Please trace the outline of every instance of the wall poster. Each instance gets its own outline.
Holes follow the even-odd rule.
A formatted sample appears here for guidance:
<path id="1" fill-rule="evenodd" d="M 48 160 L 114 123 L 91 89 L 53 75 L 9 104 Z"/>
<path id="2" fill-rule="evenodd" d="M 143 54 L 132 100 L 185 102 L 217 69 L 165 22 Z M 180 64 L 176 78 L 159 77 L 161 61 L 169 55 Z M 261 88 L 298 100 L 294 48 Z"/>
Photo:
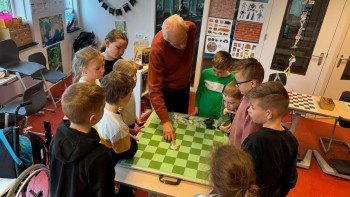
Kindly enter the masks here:
<path id="1" fill-rule="evenodd" d="M 232 41 L 231 54 L 232 57 L 237 59 L 250 58 L 255 58 L 256 49 L 258 46 L 258 44 L 254 43 L 240 41 L 234 40 Z"/>
<path id="2" fill-rule="evenodd" d="M 63 21 L 62 14 L 60 14 L 58 15 L 40 18 L 39 21 L 40 28 L 42 41 L 42 46 L 44 47 L 49 46 L 53 44 L 61 41 L 64 40 L 64 36 Z"/>
<path id="3" fill-rule="evenodd" d="M 208 17 L 208 21 L 206 35 L 214 36 L 229 37 L 230 37 L 231 30 L 232 26 L 233 20 L 226 19 L 220 18 Z"/>
<path id="4" fill-rule="evenodd" d="M 219 51 L 224 51 L 229 52 L 229 50 L 230 38 L 224 37 L 220 37 L 206 36 L 205 53 L 212 54 L 214 54 Z"/>
<path id="5" fill-rule="evenodd" d="M 241 1 L 240 4 L 237 17 L 237 20 L 249 21 L 254 22 L 263 23 L 265 18 L 267 7 L 267 3 L 256 2 L 252 1 Z"/>
<path id="6" fill-rule="evenodd" d="M 60 44 L 59 42 L 58 44 L 51 46 L 47 48 L 47 52 L 48 62 L 49 70 L 54 70 L 63 72 L 62 62 L 62 58 Z"/>

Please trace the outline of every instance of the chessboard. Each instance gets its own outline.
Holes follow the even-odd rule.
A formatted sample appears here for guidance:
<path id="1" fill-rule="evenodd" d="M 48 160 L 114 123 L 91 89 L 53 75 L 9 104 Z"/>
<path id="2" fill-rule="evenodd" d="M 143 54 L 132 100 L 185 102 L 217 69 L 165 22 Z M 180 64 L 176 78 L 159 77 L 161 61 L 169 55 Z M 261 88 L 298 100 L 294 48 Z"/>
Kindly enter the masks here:
<path id="1" fill-rule="evenodd" d="M 300 93 L 294 92 L 288 92 L 289 98 L 289 108 L 301 110 L 306 111 L 310 111 L 317 112 L 314 99 L 313 99 L 312 95 L 308 95 Z"/>
<path id="2" fill-rule="evenodd" d="M 214 130 L 206 129 L 204 122 L 205 118 L 176 113 L 168 113 L 171 119 L 175 130 L 177 149 L 174 150 L 170 148 L 171 143 L 164 140 L 161 122 L 155 112 L 153 112 L 146 122 L 145 127 L 138 135 L 138 150 L 133 159 L 125 160 L 121 160 L 117 165 L 124 167 L 145 171 L 178 179 L 185 180 L 208 185 L 209 169 L 208 157 L 213 147 L 217 145 L 228 143 L 228 139 L 225 133 L 218 130 Z"/>

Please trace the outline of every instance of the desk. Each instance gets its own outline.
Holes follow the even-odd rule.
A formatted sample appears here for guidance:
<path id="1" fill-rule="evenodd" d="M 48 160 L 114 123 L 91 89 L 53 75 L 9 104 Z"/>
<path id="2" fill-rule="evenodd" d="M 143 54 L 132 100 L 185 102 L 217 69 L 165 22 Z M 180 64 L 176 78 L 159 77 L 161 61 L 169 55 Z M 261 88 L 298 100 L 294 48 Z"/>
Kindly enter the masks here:
<path id="1" fill-rule="evenodd" d="M 15 74 L 11 74 L 7 77 L 5 77 L 0 79 L 0 85 L 7 85 L 17 80 L 16 76 Z"/>
<path id="2" fill-rule="evenodd" d="M 116 165 L 115 170 L 116 174 L 115 177 L 115 181 L 132 187 L 146 191 L 150 193 L 165 196 L 191 197 L 196 194 L 202 193 L 203 194 L 208 194 L 212 190 L 209 186 L 182 180 L 179 185 L 170 185 L 159 182 L 159 175 L 142 171 L 131 169 L 126 168 Z"/>
<path id="3" fill-rule="evenodd" d="M 321 155 L 317 150 L 313 150 L 314 156 L 315 154 L 316 159 L 319 164 L 321 168 L 324 173 L 328 174 L 342 178 L 350 180 L 350 176 L 338 173 L 335 168 L 333 168 L 325 161 Z M 335 111 L 340 115 L 338 116 L 343 117 L 347 119 L 350 119 L 350 103 L 337 100 L 333 100 L 335 104 Z"/>
<path id="4" fill-rule="evenodd" d="M 163 137 L 162 124 L 154 111 L 148 119 L 145 127 L 139 135 L 138 150 L 133 159 L 126 160 L 122 160 L 117 164 L 116 171 L 117 176 L 116 181 L 134 186 L 139 187 L 152 193 L 157 193 L 168 196 L 192 196 L 199 193 L 209 193 L 210 189 L 208 185 L 208 174 L 210 168 L 208 164 L 208 156 L 213 147 L 217 145 L 225 144 L 229 141 L 224 133 L 214 128 L 214 130 L 207 129 L 204 123 L 205 118 L 176 113 L 169 113 L 169 116 L 172 121 L 176 136 L 176 144 L 179 146 L 174 150 L 170 148 L 170 143 L 165 141 Z M 164 179 L 172 181 L 175 185 L 169 185 L 160 182 L 160 175 L 164 176 Z M 174 182 L 181 180 L 179 184 Z"/>
<path id="5" fill-rule="evenodd" d="M 293 111 L 292 118 L 292 122 L 290 128 L 290 130 L 293 134 L 297 126 L 301 115 L 307 113 L 321 116 L 333 118 L 336 120 L 339 116 L 338 112 L 336 109 L 332 111 L 326 110 L 320 108 L 318 103 L 321 97 L 317 96 L 313 96 L 294 92 L 289 92 L 289 101 L 290 99 L 289 108 Z M 312 152 L 312 150 L 308 150 L 303 160 L 297 163 L 297 166 L 302 168 L 309 169 L 311 160 Z"/>

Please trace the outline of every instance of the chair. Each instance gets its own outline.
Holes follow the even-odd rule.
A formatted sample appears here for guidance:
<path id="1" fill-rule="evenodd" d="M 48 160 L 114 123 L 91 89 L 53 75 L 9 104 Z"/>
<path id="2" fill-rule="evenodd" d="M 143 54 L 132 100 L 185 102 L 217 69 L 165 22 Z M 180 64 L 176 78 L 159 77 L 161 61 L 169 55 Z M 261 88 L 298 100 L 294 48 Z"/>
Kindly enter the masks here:
<path id="1" fill-rule="evenodd" d="M 45 68 L 40 71 L 42 72 L 38 71 L 31 75 L 32 78 L 38 80 L 43 80 L 44 82 L 45 88 L 48 92 L 50 98 L 54 107 L 53 109 L 44 109 L 53 112 L 55 112 L 57 108 L 56 102 L 60 102 L 60 99 L 54 98 L 48 85 L 47 82 L 48 81 L 53 84 L 55 84 L 62 80 L 63 83 L 66 90 L 67 86 L 64 80 L 67 76 L 67 75 L 59 71 L 53 70 L 48 70 L 46 67 L 46 59 L 43 53 L 42 52 L 38 52 L 28 56 L 28 61 L 30 62 L 34 62 L 44 66 Z"/>
<path id="2" fill-rule="evenodd" d="M 8 122 L 9 116 L 10 114 L 14 115 L 17 107 L 18 106 L 22 103 L 29 101 L 33 102 L 32 103 L 32 104 L 20 108 L 18 114 L 20 116 L 26 116 L 27 123 L 28 119 L 28 116 L 36 113 L 43 109 L 47 101 L 46 95 L 43 86 L 44 81 L 41 81 L 36 84 L 25 89 L 23 95 L 22 100 L 18 100 L 11 102 L 8 104 L 3 107 L 5 108 L 0 109 L 0 114 L 6 113 L 5 114 L 5 128 L 8 127 Z"/>
<path id="3" fill-rule="evenodd" d="M 285 73 L 271 73 L 269 76 L 268 82 L 269 81 L 279 81 L 284 85 L 286 85 L 287 79 L 287 77 Z"/>
<path id="4" fill-rule="evenodd" d="M 350 151 L 350 147 L 349 143 L 343 141 L 337 140 L 334 139 L 334 135 L 336 128 L 338 122 L 340 126 L 344 128 L 350 128 L 350 120 L 342 117 L 340 117 L 336 119 L 333 128 L 332 133 L 330 138 L 326 137 L 320 137 L 319 139 L 324 153 L 326 154 L 329 152 L 332 142 L 339 143 L 344 145 L 347 147 L 348 151 Z M 341 95 L 339 100 L 341 101 L 350 102 L 350 91 L 344 91 Z M 326 149 L 324 142 L 324 141 L 330 141 Z"/>
<path id="5" fill-rule="evenodd" d="M 21 78 L 21 75 L 30 76 L 39 71 L 45 68 L 44 66 L 37 63 L 31 62 L 21 61 L 19 57 L 19 51 L 15 42 L 11 39 L 8 40 L 6 40 L 0 41 L 0 70 L 6 70 L 10 72 L 11 73 L 16 74 L 17 77 L 20 81 L 23 87 L 25 88 L 25 85 Z"/>

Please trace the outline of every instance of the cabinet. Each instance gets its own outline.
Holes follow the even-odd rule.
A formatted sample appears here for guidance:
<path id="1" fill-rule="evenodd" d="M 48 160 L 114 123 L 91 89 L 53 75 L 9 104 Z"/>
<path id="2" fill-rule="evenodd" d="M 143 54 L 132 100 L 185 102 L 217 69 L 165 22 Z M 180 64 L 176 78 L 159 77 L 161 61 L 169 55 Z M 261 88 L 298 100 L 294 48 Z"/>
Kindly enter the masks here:
<path id="1" fill-rule="evenodd" d="M 148 85 L 147 81 L 148 77 L 148 66 L 144 66 L 141 70 L 137 70 L 137 71 L 136 75 L 137 79 L 136 85 L 134 89 L 136 109 L 136 116 L 140 119 L 152 112 L 152 109 L 148 93 Z"/>

